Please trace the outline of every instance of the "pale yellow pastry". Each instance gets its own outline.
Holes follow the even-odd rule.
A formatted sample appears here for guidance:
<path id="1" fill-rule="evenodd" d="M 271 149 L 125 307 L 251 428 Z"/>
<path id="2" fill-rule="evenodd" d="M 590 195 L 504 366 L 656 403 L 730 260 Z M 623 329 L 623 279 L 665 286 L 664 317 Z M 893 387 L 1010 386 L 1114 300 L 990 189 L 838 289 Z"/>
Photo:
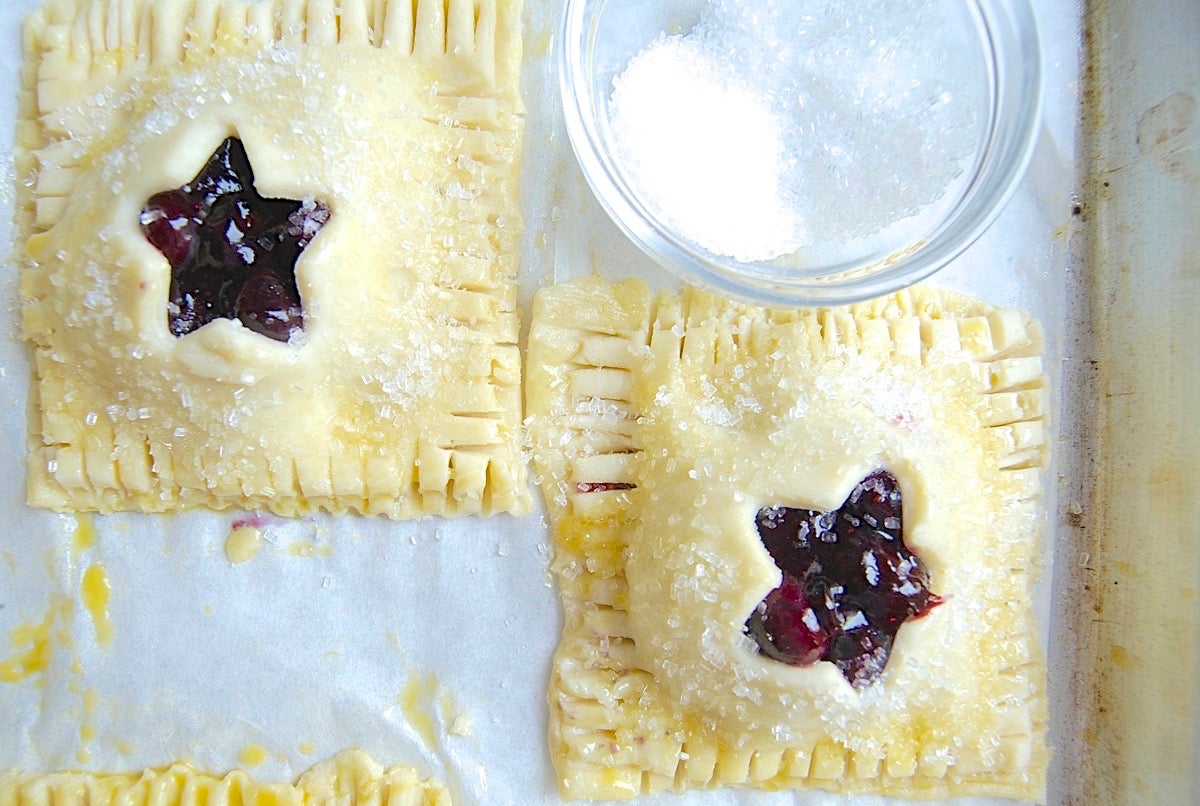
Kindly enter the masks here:
<path id="1" fill-rule="evenodd" d="M 346 804 L 377 804 L 381 806 L 450 806 L 449 793 L 441 783 L 420 777 L 416 770 L 402 765 L 385 769 L 360 750 L 348 750 L 306 771 L 295 784 L 262 782 L 237 769 L 221 777 L 203 773 L 186 763 L 129 774 L 104 774 L 73 772 L 42 774 L 0 771 L 0 806 L 113 806 L 136 803 L 148 806 L 183 806 L 194 803 L 209 806 L 296 806 Z"/>
<path id="2" fill-rule="evenodd" d="M 852 307 L 822 310 L 766 310 L 724 302 L 704 293 L 653 294 L 636 281 L 612 284 L 593 278 L 544 289 L 535 298 L 527 368 L 527 406 L 537 469 L 555 531 L 555 567 L 566 619 L 550 682 L 550 747 L 565 798 L 605 798 L 733 784 L 766 788 L 807 787 L 915 798 L 989 795 L 1035 800 L 1045 798 L 1045 671 L 1031 608 L 1038 553 L 1046 403 L 1037 324 L 1018 311 L 920 287 Z M 877 638 L 870 653 L 836 658 L 833 650 L 876 629 L 860 611 L 839 610 L 833 639 L 810 625 L 827 655 L 790 656 L 751 629 L 755 618 L 766 620 L 792 572 L 778 557 L 797 548 L 767 550 L 764 534 L 791 511 L 811 526 L 823 511 L 881 539 L 881 551 L 907 545 L 893 594 L 922 597 L 891 638 Z M 870 496 L 885 474 L 895 489 L 895 514 L 865 526 L 847 507 Z M 873 549 L 847 561 L 858 576 L 878 585 L 885 555 Z M 847 593 L 831 575 L 825 607 Z M 834 571 L 834 553 L 803 582 Z"/>
<path id="3" fill-rule="evenodd" d="M 263 509 L 289 515 L 321 509 L 398 517 L 526 511 L 530 503 L 519 451 L 520 379 L 514 280 L 520 224 L 517 191 L 523 113 L 519 96 L 520 0 L 51 0 L 28 18 L 16 152 L 19 193 L 17 232 L 25 338 L 33 347 L 34 373 L 28 496 L 33 505 L 62 510 L 170 510 L 194 506 Z M 159 194 L 196 187 L 207 165 L 234 140 L 245 149 L 256 195 L 290 203 L 300 213 L 281 224 L 300 239 L 290 304 L 181 324 L 181 307 L 211 304 L 180 284 L 170 253 L 148 235 L 154 225 L 181 227 L 149 202 Z M 226 227 L 222 232 L 256 272 L 250 236 Z"/>

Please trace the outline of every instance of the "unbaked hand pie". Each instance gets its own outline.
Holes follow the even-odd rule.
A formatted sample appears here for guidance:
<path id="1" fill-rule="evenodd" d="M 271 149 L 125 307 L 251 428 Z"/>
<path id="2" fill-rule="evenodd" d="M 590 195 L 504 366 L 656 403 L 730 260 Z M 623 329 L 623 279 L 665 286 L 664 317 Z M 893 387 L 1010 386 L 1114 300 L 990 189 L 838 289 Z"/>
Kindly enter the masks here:
<path id="1" fill-rule="evenodd" d="M 1044 668 L 1031 601 L 1037 564 L 1046 407 L 1039 327 L 1021 312 L 919 287 L 848 308 L 781 311 L 735 305 L 691 289 L 679 297 L 592 278 L 543 289 L 535 298 L 527 368 L 527 405 L 537 470 L 555 530 L 555 567 L 566 618 L 550 681 L 550 743 L 564 797 L 609 798 L 729 784 L 767 788 L 810 787 L 911 798 L 981 795 L 1043 800 L 1046 773 Z"/>
<path id="2" fill-rule="evenodd" d="M 205 804 L 209 806 L 241 806 L 245 804 L 274 804 L 278 806 L 343 803 L 365 804 L 378 803 L 390 806 L 449 806 L 451 800 L 448 790 L 436 780 L 421 779 L 415 769 L 403 765 L 384 769 L 361 750 L 347 750 L 305 772 L 294 785 L 256 780 L 238 769 L 219 777 L 203 773 L 182 762 L 160 770 L 151 769 L 131 774 L 95 774 L 72 772 L 41 774 L 0 771 L 0 806 L 113 806 L 136 803 L 152 806 L 180 806 L 184 804 Z"/>
<path id="3" fill-rule="evenodd" d="M 24 335 L 33 348 L 34 373 L 28 496 L 33 505 L 62 510 L 171 510 L 194 506 L 259 509 L 290 515 L 321 509 L 396 517 L 526 511 L 530 505 L 520 454 L 520 369 L 514 275 L 520 226 L 517 187 L 523 117 L 519 90 L 520 0 L 125 0 L 52 0 L 29 17 L 16 152 L 20 192 L 17 225 Z"/>

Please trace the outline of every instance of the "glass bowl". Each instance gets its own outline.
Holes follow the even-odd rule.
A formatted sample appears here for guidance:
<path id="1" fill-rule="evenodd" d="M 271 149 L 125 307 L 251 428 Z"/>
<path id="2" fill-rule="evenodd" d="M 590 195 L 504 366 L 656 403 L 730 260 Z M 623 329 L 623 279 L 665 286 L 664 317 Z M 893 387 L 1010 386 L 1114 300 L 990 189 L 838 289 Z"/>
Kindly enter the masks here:
<path id="1" fill-rule="evenodd" d="M 831 20 L 796 16 L 790 0 L 753 0 L 749 6 L 784 9 L 767 32 L 737 29 L 737 42 L 713 21 L 714 4 L 735 8 L 749 0 L 565 0 L 557 54 L 567 132 L 584 175 L 599 201 L 623 232 L 660 264 L 685 279 L 737 299 L 776 307 L 844 304 L 883 295 L 922 280 L 950 263 L 983 233 L 1010 198 L 1030 158 L 1040 117 L 1041 61 L 1034 18 L 1027 0 L 956 0 L 926 19 L 939 28 L 926 39 L 908 18 L 895 22 L 897 39 L 886 40 L 887 19 L 858 15 L 843 25 L 856 36 L 848 50 Z M 782 97 L 792 99 L 770 120 L 779 122 L 782 168 L 777 182 L 737 187 L 741 175 L 760 170 L 764 138 L 747 105 Z M 734 59 L 733 67 L 718 61 L 704 76 L 755 73 L 738 84 L 734 113 L 724 106 L 666 108 L 707 97 L 689 84 L 700 69 L 692 58 L 699 48 L 704 58 Z M 684 152 L 724 126 L 726 140 L 748 142 L 726 169 L 725 156 L 708 162 L 695 150 L 657 179 L 659 157 L 671 162 L 673 142 Z M 734 192 L 703 201 L 707 172 L 724 173 L 710 184 L 733 182 Z M 952 69 L 911 79 L 925 59 L 957 58 Z M 758 223 L 782 209 L 787 223 L 756 235 Z M 687 128 L 653 141 L 664 120 Z M 923 154 L 939 152 L 944 158 L 913 174 Z M 771 69 L 787 79 L 781 85 L 755 83 Z M 908 85 L 921 88 L 915 105 L 902 108 Z M 847 59 L 858 41 L 872 49 Z M 874 105 L 893 116 L 878 124 Z M 671 89 L 660 103 L 646 93 Z M 807 5 L 826 9 L 839 7 L 835 1 Z M 827 105 L 809 115 L 813 98 Z M 864 153 L 846 158 L 859 140 Z M 845 97 L 867 98 L 852 109 Z M 843 5 L 868 8 L 864 0 L 851 0 Z M 882 45 L 870 38 L 878 23 Z M 892 13 L 891 1 L 873 4 Z M 814 78 L 798 79 L 811 67 Z M 729 231 L 716 239 L 724 221 Z"/>

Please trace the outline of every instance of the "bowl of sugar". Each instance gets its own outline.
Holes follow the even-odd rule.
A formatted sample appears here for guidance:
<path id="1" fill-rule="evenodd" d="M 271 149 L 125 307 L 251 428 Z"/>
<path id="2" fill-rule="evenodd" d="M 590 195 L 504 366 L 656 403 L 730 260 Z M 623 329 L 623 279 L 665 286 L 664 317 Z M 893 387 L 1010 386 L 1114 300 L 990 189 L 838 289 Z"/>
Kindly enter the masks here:
<path id="1" fill-rule="evenodd" d="M 584 175 L 599 201 L 626 235 L 659 263 L 685 279 L 747 302 L 789 306 L 842 304 L 879 296 L 922 280 L 954 260 L 992 223 L 1015 189 L 1028 163 L 1040 119 L 1041 57 L 1029 0 L 566 0 L 558 46 L 559 74 L 567 131 Z"/>

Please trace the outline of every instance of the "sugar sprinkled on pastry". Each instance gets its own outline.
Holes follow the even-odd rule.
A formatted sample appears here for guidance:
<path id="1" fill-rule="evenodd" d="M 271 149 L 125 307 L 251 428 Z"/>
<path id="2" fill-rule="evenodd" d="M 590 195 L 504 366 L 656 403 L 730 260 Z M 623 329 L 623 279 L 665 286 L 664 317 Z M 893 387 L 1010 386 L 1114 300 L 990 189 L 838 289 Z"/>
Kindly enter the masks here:
<path id="1" fill-rule="evenodd" d="M 520 388 L 515 277 L 520 221 L 516 189 L 523 119 L 519 93 L 520 3 L 507 0 L 281 0 L 193 2 L 186 0 L 52 0 L 28 18 L 16 157 L 20 191 L 17 220 L 24 336 L 33 348 L 35 375 L 28 492 L 31 504 L 61 510 L 172 510 L 195 506 L 269 510 L 286 516 L 322 510 L 405 517 L 527 511 L 530 505 L 519 446 Z"/>
<path id="2" fill-rule="evenodd" d="M 549 684 L 551 749 L 564 797 L 613 797 L 732 784 L 769 788 L 806 787 L 920 798 L 977 795 L 1045 798 L 1045 671 L 1031 608 L 1038 544 L 1045 399 L 1039 326 L 1021 312 L 921 287 L 844 309 L 768 310 L 729 303 L 695 290 L 657 296 L 635 281 L 611 284 L 593 277 L 541 290 L 534 302 L 526 392 L 536 465 L 556 534 L 554 566 L 566 617 Z"/>

